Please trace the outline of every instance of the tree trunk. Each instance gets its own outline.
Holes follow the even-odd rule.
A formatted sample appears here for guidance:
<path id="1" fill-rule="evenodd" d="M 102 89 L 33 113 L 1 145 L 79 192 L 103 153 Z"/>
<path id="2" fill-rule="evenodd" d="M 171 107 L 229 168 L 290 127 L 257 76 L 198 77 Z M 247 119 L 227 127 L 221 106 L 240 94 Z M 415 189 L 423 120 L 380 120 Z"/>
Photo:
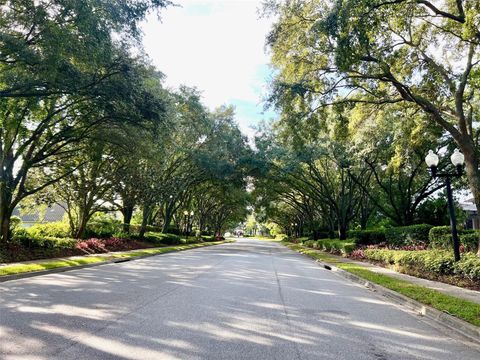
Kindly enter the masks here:
<path id="1" fill-rule="evenodd" d="M 345 240 L 347 237 L 347 228 L 346 224 L 339 222 L 338 227 L 338 235 L 340 240 Z"/>
<path id="2" fill-rule="evenodd" d="M 88 217 L 85 211 L 80 211 L 79 214 L 78 225 L 77 230 L 75 236 L 78 239 L 83 239 L 85 235 L 86 228 L 88 220 Z"/>
<path id="3" fill-rule="evenodd" d="M 151 208 L 150 206 L 145 205 L 143 208 L 142 218 L 142 222 L 139 235 L 139 236 L 142 240 L 146 232 L 147 222 L 148 224 L 148 219 L 150 214 Z"/>
<path id="4" fill-rule="evenodd" d="M 459 145 L 465 157 L 465 166 L 468 180 L 471 192 L 472 192 L 477 211 L 480 210 L 480 179 L 479 164 L 477 156 L 474 147 L 469 144 L 465 145 L 461 146 Z M 479 241 L 477 251 L 477 256 L 480 256 L 480 239 Z"/>
<path id="5" fill-rule="evenodd" d="M 133 215 L 134 210 L 134 206 L 132 205 L 127 205 L 122 208 L 123 220 L 123 232 L 127 233 L 128 235 L 130 232 L 130 225 Z"/>
<path id="6" fill-rule="evenodd" d="M 5 184 L 0 182 L 0 237 L 1 235 L 0 242 L 2 244 L 6 244 L 10 239 L 10 219 L 12 215 L 13 211 L 12 200 L 12 195 L 8 189 Z"/>
<path id="7" fill-rule="evenodd" d="M 10 222 L 11 214 L 12 212 L 6 206 L 5 209 L 2 205 L 2 209 L 0 211 L 0 226 L 1 236 L 0 243 L 2 244 L 6 244 L 10 239 Z"/>
<path id="8" fill-rule="evenodd" d="M 163 224 L 162 233 L 166 233 L 167 232 L 171 221 L 172 213 L 172 208 L 168 205 L 166 206 L 165 215 L 163 220 Z"/>

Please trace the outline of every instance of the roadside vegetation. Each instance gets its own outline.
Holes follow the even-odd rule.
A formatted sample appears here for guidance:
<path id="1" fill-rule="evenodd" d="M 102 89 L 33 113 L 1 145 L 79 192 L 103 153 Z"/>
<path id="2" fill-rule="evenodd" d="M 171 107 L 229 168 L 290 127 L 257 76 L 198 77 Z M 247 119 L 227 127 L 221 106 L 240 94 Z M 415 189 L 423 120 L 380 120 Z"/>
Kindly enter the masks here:
<path id="1" fill-rule="evenodd" d="M 124 253 L 116 253 L 105 255 L 101 255 L 77 258 L 73 258 L 50 261 L 44 261 L 37 263 L 32 263 L 8 265 L 0 266 L 0 276 L 13 275 L 38 271 L 79 266 L 105 262 L 110 260 L 125 259 L 131 259 L 148 256 L 152 256 L 175 251 L 182 251 L 207 246 L 217 245 L 231 241 L 217 241 L 215 242 L 208 242 L 198 243 L 176 246 L 171 246 L 159 248 L 145 249 Z"/>
<path id="2" fill-rule="evenodd" d="M 467 300 L 444 294 L 438 291 L 405 281 L 394 278 L 390 276 L 373 272 L 361 266 L 354 264 L 341 262 L 334 257 L 320 251 L 307 248 L 301 245 L 285 242 L 284 244 L 292 249 L 308 256 L 312 258 L 335 266 L 371 282 L 397 292 L 424 304 L 457 317 L 474 325 L 480 326 L 480 305 Z"/>
<path id="3" fill-rule="evenodd" d="M 256 154 L 264 170 L 261 175 L 254 178 L 254 213 L 245 225 L 249 233 L 267 236 L 285 233 L 291 240 L 308 248 L 367 261 L 405 273 L 480 290 L 480 243 L 479 218 L 475 208 L 480 210 L 479 135 L 480 87 L 480 24 L 466 19 L 480 15 L 479 7 L 468 1 L 413 2 L 409 1 L 386 2 L 379 5 L 375 2 L 313 0 L 305 2 L 275 1 L 265 1 L 264 16 L 272 16 L 274 22 L 267 40 L 274 72 L 267 103 L 280 114 L 278 119 L 263 124 L 256 138 Z M 444 178 L 432 176 L 425 162 L 429 150 L 441 154 L 437 173 L 457 173 L 449 157 L 458 148 L 466 159 L 461 175 L 451 179 L 456 198 L 454 208 L 459 231 L 461 259 L 455 263 Z"/>
<path id="4" fill-rule="evenodd" d="M 5 262 L 143 248 L 203 241 L 221 237 L 225 230 L 243 219 L 246 213 L 248 176 L 257 168 L 252 162 L 252 152 L 235 121 L 235 109 L 229 105 L 209 110 L 202 102 L 200 90 L 183 86 L 173 91 L 163 86 L 164 74 L 153 66 L 142 48 L 139 24 L 151 13 L 161 14 L 171 5 L 171 1 L 151 0 L 108 2 L 95 0 L 84 2 L 42 1 L 4 1 L 0 6 L 0 127 L 0 261 Z M 64 217 L 53 223 L 41 223 L 54 203 L 64 209 Z M 21 216 L 30 215 L 40 224 L 27 228 L 14 213 Z"/>
<path id="5" fill-rule="evenodd" d="M 465 231 L 460 237 L 462 244 L 461 248 L 462 252 L 460 261 L 455 262 L 453 253 L 451 249 L 451 242 L 448 226 L 434 227 L 426 225 L 415 225 L 411 226 L 391 228 L 386 230 L 368 230 L 364 231 L 358 230 L 349 232 L 349 240 L 338 240 L 326 239 L 314 240 L 307 237 L 299 238 L 290 238 L 291 242 L 310 248 L 362 261 L 366 261 L 414 276 L 449 283 L 453 285 L 466 287 L 480 291 L 480 258 L 472 251 L 467 249 L 476 249 L 476 238 L 477 234 L 473 231 Z"/>

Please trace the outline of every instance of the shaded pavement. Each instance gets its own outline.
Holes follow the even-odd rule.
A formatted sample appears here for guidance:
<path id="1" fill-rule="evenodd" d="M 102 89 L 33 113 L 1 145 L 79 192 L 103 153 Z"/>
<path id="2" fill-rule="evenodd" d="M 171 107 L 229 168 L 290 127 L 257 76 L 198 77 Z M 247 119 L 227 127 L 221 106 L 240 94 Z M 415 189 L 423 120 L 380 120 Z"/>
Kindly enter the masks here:
<path id="1" fill-rule="evenodd" d="M 7 282 L 0 285 L 0 359 L 285 359 L 373 359 L 480 359 L 480 353 L 440 332 L 419 318 L 378 297 L 374 293 L 316 265 L 313 261 L 276 243 L 240 239 L 237 243 L 208 247 L 133 261 Z"/>

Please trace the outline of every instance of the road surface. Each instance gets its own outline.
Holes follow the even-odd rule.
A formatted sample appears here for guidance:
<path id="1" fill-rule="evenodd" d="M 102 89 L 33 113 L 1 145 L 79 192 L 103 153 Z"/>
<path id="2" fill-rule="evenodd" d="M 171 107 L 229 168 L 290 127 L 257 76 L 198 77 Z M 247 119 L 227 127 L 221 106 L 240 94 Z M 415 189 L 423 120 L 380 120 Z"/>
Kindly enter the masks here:
<path id="1" fill-rule="evenodd" d="M 323 359 L 382 360 L 391 359 L 480 360 L 480 353 L 449 337 L 413 315 L 382 299 L 370 291 L 318 266 L 314 262 L 275 243 L 241 239 L 237 243 L 167 254 L 140 260 L 24 279 L 0 284 L 0 359 L 12 360 L 25 359 L 182 359 L 256 359 Z"/>

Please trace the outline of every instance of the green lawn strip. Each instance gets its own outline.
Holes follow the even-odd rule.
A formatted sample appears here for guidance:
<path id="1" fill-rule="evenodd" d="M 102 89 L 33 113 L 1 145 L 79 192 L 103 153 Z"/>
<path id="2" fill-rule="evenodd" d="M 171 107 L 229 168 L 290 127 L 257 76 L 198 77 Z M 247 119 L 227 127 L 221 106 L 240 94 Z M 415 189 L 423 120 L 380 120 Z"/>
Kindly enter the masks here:
<path id="1" fill-rule="evenodd" d="M 333 264 L 337 267 L 367 280 L 371 282 L 397 292 L 417 301 L 441 311 L 446 312 L 476 326 L 480 326 L 480 305 L 463 299 L 441 293 L 441 292 L 382 274 L 375 273 L 357 264 L 342 262 L 335 258 L 319 251 L 305 248 L 302 246 L 294 244 L 284 243 L 291 249 L 316 259 Z"/>
<path id="2" fill-rule="evenodd" d="M 21 264 L 9 265 L 0 267 L 0 276 L 13 275 L 18 274 L 67 267 L 71 267 L 103 262 L 114 259 L 126 259 L 149 255 L 156 255 L 176 251 L 180 251 L 202 247 L 216 245 L 233 242 L 233 240 L 228 240 L 226 241 L 212 242 L 184 245 L 147 249 L 127 253 L 111 254 L 64 260 L 55 260 L 38 263 Z"/>

